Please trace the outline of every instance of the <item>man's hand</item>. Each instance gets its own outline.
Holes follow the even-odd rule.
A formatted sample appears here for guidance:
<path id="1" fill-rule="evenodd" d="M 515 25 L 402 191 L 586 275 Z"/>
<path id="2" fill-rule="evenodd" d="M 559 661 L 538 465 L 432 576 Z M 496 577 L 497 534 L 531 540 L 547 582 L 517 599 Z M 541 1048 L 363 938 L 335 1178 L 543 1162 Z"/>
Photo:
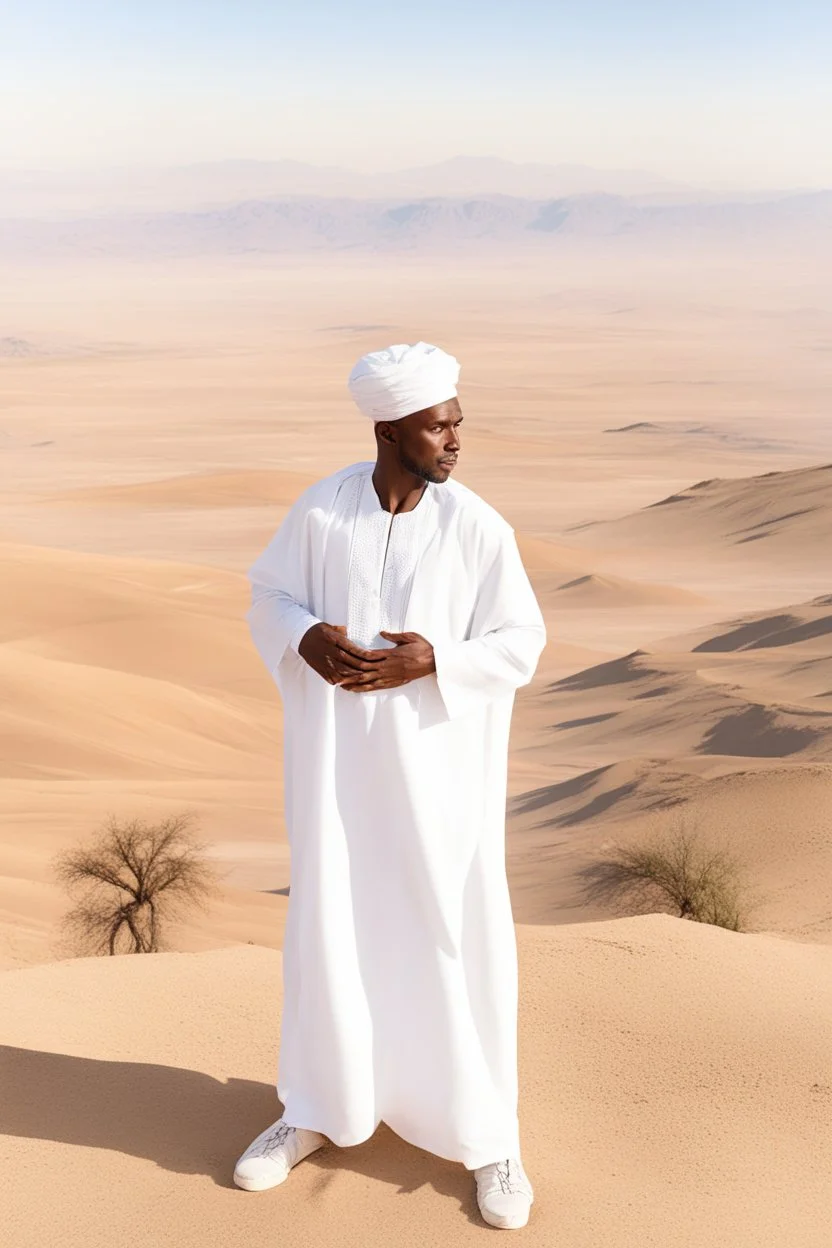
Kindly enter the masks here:
<path id="1" fill-rule="evenodd" d="M 378 665 L 379 657 L 385 655 L 388 651 L 366 650 L 346 637 L 346 626 L 334 626 L 321 622 L 311 627 L 304 635 L 298 646 L 298 654 L 328 683 L 343 686 L 346 679 L 372 675 Z"/>
<path id="2" fill-rule="evenodd" d="M 347 679 L 340 682 L 340 687 L 347 691 L 366 692 L 396 688 L 435 671 L 433 646 L 423 637 L 415 632 L 396 633 L 381 631 L 380 636 L 395 643 L 395 648 L 361 652 L 372 657 L 374 661 L 366 663 L 362 670 L 354 671 Z"/>

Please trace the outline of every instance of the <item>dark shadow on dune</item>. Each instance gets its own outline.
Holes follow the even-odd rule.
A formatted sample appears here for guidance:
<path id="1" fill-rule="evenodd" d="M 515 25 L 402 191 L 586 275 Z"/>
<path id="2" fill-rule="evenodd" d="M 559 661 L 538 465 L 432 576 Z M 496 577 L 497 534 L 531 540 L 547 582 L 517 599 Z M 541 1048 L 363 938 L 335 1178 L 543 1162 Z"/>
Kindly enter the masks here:
<path id="1" fill-rule="evenodd" d="M 661 428 L 656 422 L 642 421 L 633 423 L 619 427 L 610 427 L 602 430 L 603 433 L 618 433 L 635 431 L 654 430 L 659 431 Z"/>
<path id="2" fill-rule="evenodd" d="M 582 794 L 610 768 L 602 767 L 560 783 L 534 790 L 515 799 L 510 805 L 510 815 L 523 815 L 555 806 Z M 637 789 L 638 781 L 634 780 L 598 794 L 581 806 L 558 813 L 554 812 L 534 825 L 535 828 L 566 827 L 577 825 L 604 813 Z"/>
<path id="3" fill-rule="evenodd" d="M 764 520 L 737 530 L 729 531 L 727 535 L 729 537 L 744 533 L 751 533 L 761 529 L 768 529 L 785 521 L 805 515 L 820 509 L 816 506 L 812 506 L 807 508 L 791 511 L 772 518 Z M 767 536 L 767 534 L 759 534 L 759 536 Z"/>
<path id="4" fill-rule="evenodd" d="M 613 765 L 608 765 L 580 774 L 560 783 L 531 790 L 512 799 L 508 805 L 508 815 L 514 818 L 540 811 L 548 815 L 528 827 L 513 831 L 515 849 L 519 848 L 518 837 L 522 839 L 526 831 L 574 826 L 592 819 L 613 809 L 618 803 L 640 790 L 643 809 L 648 810 L 668 809 L 688 801 L 682 790 L 690 779 L 689 773 L 677 771 L 663 771 L 661 775 L 642 775 L 596 795 L 575 808 L 571 799 L 583 797 Z M 567 810 L 555 811 L 551 808 L 569 803 Z"/>
<path id="5" fill-rule="evenodd" d="M 561 721 L 551 726 L 553 730 L 560 731 L 600 723 L 616 717 L 619 712 L 610 712 L 608 713 L 601 713 L 591 716 L 569 720 Z"/>
<path id="6" fill-rule="evenodd" d="M 656 891 L 644 886 L 640 888 L 629 884 L 619 864 L 614 860 L 589 862 L 576 871 L 576 881 L 581 904 L 588 906 L 599 906 L 618 917 L 629 916 L 645 913 L 670 912 L 657 898 Z"/>
<path id="7" fill-rule="evenodd" d="M 648 505 L 642 509 L 644 511 L 662 506 L 694 501 L 687 495 L 678 493 L 666 497 Z"/>
<path id="8" fill-rule="evenodd" d="M 400 1195 L 412 1194 L 428 1184 L 440 1195 L 458 1199 L 460 1210 L 471 1223 L 486 1230 L 478 1211 L 473 1174 L 458 1163 L 446 1161 L 409 1144 L 382 1123 L 370 1140 L 348 1148 L 338 1148 L 331 1144 L 310 1156 L 305 1164 L 315 1165 L 321 1172 L 314 1195 L 325 1193 L 339 1171 L 348 1171 L 394 1186 Z"/>
<path id="9" fill-rule="evenodd" d="M 588 521 L 568 526 L 563 529 L 563 533 L 565 534 L 577 532 L 597 526 L 600 522 L 598 521 Z"/>
<path id="10" fill-rule="evenodd" d="M 109 1061 L 0 1045 L 1 1100 L 0 1133 L 16 1138 L 39 1139 L 118 1152 L 155 1162 L 160 1167 L 179 1174 L 205 1174 L 221 1187 L 233 1188 L 233 1164 L 255 1136 L 283 1112 L 274 1085 L 232 1077 L 223 1081 L 201 1072 L 150 1063 Z M 303 1163 L 317 1166 L 321 1171 L 320 1188 L 325 1191 L 336 1169 L 349 1170 L 398 1187 L 400 1193 L 410 1193 L 428 1183 L 440 1194 L 457 1198 L 471 1221 L 480 1224 L 471 1175 L 461 1165 L 443 1160 L 409 1145 L 383 1125 L 368 1142 L 345 1150 L 330 1144 Z"/>
<path id="11" fill-rule="evenodd" d="M 660 685 L 634 695 L 632 700 L 644 700 L 662 696 L 665 694 L 673 692 L 673 685 Z"/>
<path id="12" fill-rule="evenodd" d="M 551 693 L 567 690 L 582 690 L 632 682 L 648 677 L 661 674 L 656 670 L 645 666 L 637 666 L 632 661 L 645 655 L 646 651 L 636 650 L 622 657 L 595 665 L 568 676 L 564 677 L 548 686 L 546 692 Z"/>
<path id="13" fill-rule="evenodd" d="M 10 1136 L 48 1140 L 115 1151 L 148 1159 L 165 1169 L 182 1174 L 207 1174 L 221 1186 L 230 1187 L 234 1161 L 254 1136 L 281 1114 L 276 1088 L 260 1082 L 231 1078 L 223 1082 L 205 1073 L 150 1063 L 110 1061 L 3 1046 L 0 1050 L 4 1089 L 0 1111 L 0 1132 Z"/>
<path id="14" fill-rule="evenodd" d="M 695 647 L 693 652 L 711 652 L 775 648 L 799 643 L 832 633 L 832 616 L 825 616 L 815 620 L 801 622 L 797 616 L 786 613 L 747 624 L 726 633 L 718 635 Z"/>
<path id="15" fill-rule="evenodd" d="M 732 755 L 754 757 L 786 757 L 797 753 L 819 740 L 824 734 L 820 728 L 779 723 L 777 713 L 769 708 L 754 704 L 737 713 L 728 715 L 710 728 L 697 748 L 697 753 Z M 820 716 L 828 713 L 819 711 L 813 714 Z"/>
<path id="16" fill-rule="evenodd" d="M 614 807 L 618 802 L 631 795 L 637 788 L 637 782 L 629 782 L 603 793 L 599 794 L 589 802 L 577 809 L 552 821 L 555 826 L 572 826 L 594 818 Z"/>
<path id="17" fill-rule="evenodd" d="M 749 649 L 761 648 L 765 646 L 774 647 L 795 644 L 832 633 L 832 616 L 826 616 L 816 620 L 804 622 L 786 630 L 777 636 L 766 641 L 759 641 L 749 646 Z"/>
<path id="18" fill-rule="evenodd" d="M 579 774 L 559 783 L 531 790 L 512 799 L 509 804 L 509 812 L 514 815 L 531 813 L 543 807 L 582 794 L 612 766 L 608 765 Z"/>
<path id="19" fill-rule="evenodd" d="M 557 592 L 579 586 L 593 583 L 595 579 L 592 575 L 584 575 L 562 583 L 555 588 Z"/>
<path id="20" fill-rule="evenodd" d="M 719 634 L 693 647 L 692 653 L 703 652 L 726 652 L 738 650 L 757 644 L 767 644 L 766 639 L 783 629 L 798 623 L 797 617 L 787 613 L 773 615 L 763 620 L 756 620 L 736 627 L 725 633 Z"/>

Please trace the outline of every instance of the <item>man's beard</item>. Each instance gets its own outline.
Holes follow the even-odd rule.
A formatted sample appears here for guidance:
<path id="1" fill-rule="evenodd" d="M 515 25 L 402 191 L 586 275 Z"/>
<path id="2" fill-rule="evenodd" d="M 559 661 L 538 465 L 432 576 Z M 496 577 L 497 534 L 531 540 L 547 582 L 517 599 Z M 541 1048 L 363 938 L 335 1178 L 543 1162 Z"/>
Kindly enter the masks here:
<path id="1" fill-rule="evenodd" d="M 414 461 L 399 447 L 399 462 L 402 467 L 416 477 L 430 483 L 439 484 L 443 484 L 446 478 L 435 468 L 428 468 L 419 465 Z"/>

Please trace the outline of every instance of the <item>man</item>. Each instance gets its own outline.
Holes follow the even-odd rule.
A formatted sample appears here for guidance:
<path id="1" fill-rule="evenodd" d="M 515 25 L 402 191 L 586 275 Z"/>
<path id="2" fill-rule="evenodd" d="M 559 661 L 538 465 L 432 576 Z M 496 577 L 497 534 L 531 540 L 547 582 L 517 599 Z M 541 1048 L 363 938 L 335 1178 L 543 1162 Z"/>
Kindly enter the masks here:
<path id="1" fill-rule="evenodd" d="M 462 414 L 457 394 L 458 362 L 439 348 L 421 342 L 370 353 L 357 362 L 347 384 L 360 410 L 373 420 L 378 459 L 346 468 L 305 490 L 249 572 L 253 601 L 247 616 L 255 644 L 282 694 L 285 729 L 285 812 L 293 864 L 284 952 L 284 995 L 278 1088 L 284 1116 L 258 1136 L 236 1163 L 235 1183 L 252 1191 L 283 1182 L 292 1165 L 328 1141 L 346 1147 L 367 1140 L 382 1119 L 405 1140 L 474 1171 L 481 1214 L 492 1226 L 525 1226 L 534 1194 L 521 1164 L 517 1112 L 517 963 L 504 853 L 507 746 L 515 688 L 530 682 L 546 638 L 543 621 L 508 522 L 474 493 L 449 479 L 459 456 Z"/>

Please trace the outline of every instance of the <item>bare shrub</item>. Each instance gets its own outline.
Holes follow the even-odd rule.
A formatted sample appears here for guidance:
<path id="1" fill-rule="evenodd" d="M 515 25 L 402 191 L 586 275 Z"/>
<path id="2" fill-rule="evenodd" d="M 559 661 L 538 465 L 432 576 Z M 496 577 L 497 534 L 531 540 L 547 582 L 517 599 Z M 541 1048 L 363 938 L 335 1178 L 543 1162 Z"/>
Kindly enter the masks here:
<path id="1" fill-rule="evenodd" d="M 748 930 L 749 919 L 757 904 L 739 861 L 726 852 L 707 845 L 697 828 L 689 826 L 682 817 L 677 817 L 666 829 L 642 844 L 612 844 L 601 859 L 583 870 L 589 899 L 612 905 L 623 913 L 643 913 L 671 907 L 679 917 L 738 931 Z"/>
<path id="2" fill-rule="evenodd" d="M 74 907 L 65 915 L 62 926 L 76 952 L 97 954 L 148 953 L 163 949 L 163 928 L 192 908 L 204 909 L 218 891 L 215 873 L 204 857 L 206 846 L 192 836 L 193 812 L 184 812 L 149 824 L 140 819 L 121 821 L 111 815 L 91 843 L 60 853 L 53 864 L 58 879 L 77 897 Z"/>

